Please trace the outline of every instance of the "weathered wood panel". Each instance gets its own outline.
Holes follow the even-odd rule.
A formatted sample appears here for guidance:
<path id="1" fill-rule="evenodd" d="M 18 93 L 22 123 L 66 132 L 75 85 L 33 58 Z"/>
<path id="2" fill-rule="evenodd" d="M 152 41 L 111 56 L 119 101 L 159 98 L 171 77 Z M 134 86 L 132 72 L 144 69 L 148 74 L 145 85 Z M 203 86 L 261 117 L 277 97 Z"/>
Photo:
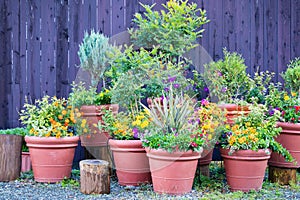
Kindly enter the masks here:
<path id="1" fill-rule="evenodd" d="M 54 0 L 47 1 L 41 0 L 0 0 L 0 57 L 0 72 L 1 78 L 0 95 L 0 128 L 19 126 L 17 112 L 23 104 L 26 95 L 33 100 L 45 94 L 67 97 L 70 90 L 70 83 L 76 78 L 79 62 L 77 52 L 85 31 L 89 31 L 93 28 L 109 36 L 117 34 L 133 26 L 132 19 L 135 12 L 145 12 L 138 2 L 145 4 L 151 4 L 156 3 L 155 9 L 162 9 L 161 4 L 168 0 Z M 214 60 L 223 58 L 222 48 L 226 47 L 230 50 L 243 54 L 246 63 L 249 67 L 248 71 L 252 76 L 259 65 L 261 70 L 269 70 L 278 73 L 284 71 L 289 60 L 300 55 L 300 1 L 294 0 L 266 0 L 262 1 L 250 0 L 189 0 L 196 3 L 199 7 L 207 10 L 207 14 L 211 22 L 203 27 L 206 29 L 200 42 Z M 276 80 L 282 81 L 281 77 L 277 75 Z"/>

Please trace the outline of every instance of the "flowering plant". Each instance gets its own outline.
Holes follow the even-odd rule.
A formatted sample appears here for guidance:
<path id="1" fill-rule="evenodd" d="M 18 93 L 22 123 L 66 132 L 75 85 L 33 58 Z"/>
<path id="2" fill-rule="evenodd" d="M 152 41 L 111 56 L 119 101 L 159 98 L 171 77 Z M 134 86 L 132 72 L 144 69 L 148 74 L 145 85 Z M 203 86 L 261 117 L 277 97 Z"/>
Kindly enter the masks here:
<path id="1" fill-rule="evenodd" d="M 104 114 L 102 117 L 103 122 L 98 122 L 98 127 L 100 130 L 104 130 L 106 131 L 111 135 L 113 139 L 122 140 L 132 140 L 139 139 L 139 133 L 144 131 L 149 125 L 150 121 L 149 119 L 144 116 L 146 115 L 145 111 L 141 111 L 135 114 L 134 112 L 120 112 L 115 115 L 113 114 L 111 110 L 105 110 Z"/>
<path id="2" fill-rule="evenodd" d="M 285 122 L 296 123 L 300 123 L 300 100 L 296 97 L 298 96 L 296 92 L 291 92 L 290 95 L 287 91 L 281 90 L 280 85 L 270 85 L 269 92 L 269 93 L 266 97 L 266 103 L 269 107 L 269 111 L 268 113 L 270 116 L 274 114 L 275 111 L 279 111 L 281 114 L 280 118 L 279 116 L 279 121 Z"/>
<path id="3" fill-rule="evenodd" d="M 280 134 L 281 128 L 276 127 L 276 123 L 281 114 L 276 110 L 272 116 L 267 116 L 266 114 L 268 110 L 265 105 L 259 105 L 255 104 L 251 107 L 249 115 L 243 115 L 238 117 L 235 122 L 232 126 L 226 126 L 224 132 L 222 136 L 226 142 L 222 144 L 222 147 L 230 149 L 230 154 L 237 150 L 252 150 L 257 151 L 260 149 L 270 149 L 284 156 L 287 161 L 293 161 L 293 158 L 289 152 L 279 143 L 275 139 L 276 136 Z"/>
<path id="4" fill-rule="evenodd" d="M 63 98 L 60 99 L 55 97 L 51 97 L 46 95 L 43 98 L 36 100 L 34 104 L 26 103 L 24 105 L 24 109 L 20 113 L 20 119 L 22 123 L 27 126 L 28 131 L 28 135 L 32 136 L 47 137 L 55 137 L 57 138 L 70 136 L 77 135 L 81 133 L 87 133 L 88 131 L 85 119 L 81 119 L 81 114 L 77 108 L 74 109 L 71 105 L 68 105 L 68 101 Z"/>
<path id="5" fill-rule="evenodd" d="M 299 83 L 300 77 L 300 57 L 299 57 L 292 60 L 291 60 L 286 71 L 285 72 L 281 74 L 283 78 L 285 83 L 289 89 L 293 92 L 298 92 L 298 97 L 300 101 L 300 81 Z"/>
<path id="6" fill-rule="evenodd" d="M 201 108 L 195 108 L 196 104 L 193 99 L 186 95 L 173 93 L 173 89 L 171 87 L 170 91 L 164 93 L 161 105 L 158 101 L 153 101 L 153 105 L 150 108 L 144 107 L 147 111 L 149 115 L 148 117 L 152 119 L 148 130 L 141 136 L 144 147 L 149 147 L 153 149 L 162 149 L 171 152 L 179 150 L 180 151 L 186 151 L 190 150 L 195 151 L 201 151 L 206 143 L 209 141 L 213 141 L 215 137 L 212 132 L 216 130 L 218 125 L 217 118 L 213 120 L 213 117 L 216 113 L 211 112 L 213 107 L 207 101 L 203 101 Z"/>
<path id="7" fill-rule="evenodd" d="M 201 102 L 200 106 L 196 108 L 194 112 L 193 119 L 194 120 L 198 123 L 198 132 L 197 134 L 201 137 L 205 139 L 204 148 L 210 149 L 214 147 L 214 146 L 217 142 L 226 119 L 222 110 L 218 107 L 216 103 L 209 102 L 207 99 L 202 99 Z"/>

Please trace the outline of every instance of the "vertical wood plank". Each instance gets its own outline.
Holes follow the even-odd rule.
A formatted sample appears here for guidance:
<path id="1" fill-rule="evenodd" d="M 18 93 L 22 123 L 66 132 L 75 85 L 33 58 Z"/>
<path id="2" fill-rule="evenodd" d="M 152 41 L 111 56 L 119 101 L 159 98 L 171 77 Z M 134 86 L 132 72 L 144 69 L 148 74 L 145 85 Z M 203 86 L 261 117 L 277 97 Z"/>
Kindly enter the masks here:
<path id="1" fill-rule="evenodd" d="M 126 30 L 125 26 L 124 5 L 124 0 L 112 0 L 112 34 L 111 36 Z"/>
<path id="2" fill-rule="evenodd" d="M 223 6 L 223 25 L 224 23 L 223 30 L 223 47 L 227 47 L 227 50 L 231 51 L 235 51 L 237 46 L 236 39 L 236 34 L 235 30 L 236 24 L 236 18 L 237 18 L 236 14 L 236 10 L 235 1 L 233 0 L 225 0 Z"/>
<path id="3" fill-rule="evenodd" d="M 278 51 L 278 73 L 284 72 L 289 61 L 291 58 L 290 52 L 291 46 L 290 38 L 291 28 L 291 20 L 290 22 L 291 16 L 291 1 L 289 0 L 278 0 Z M 279 81 L 283 81 L 283 80 L 281 76 L 279 76 Z"/>
<path id="4" fill-rule="evenodd" d="M 291 43 L 292 47 L 291 52 L 291 59 L 293 59 L 300 56 L 300 1 L 298 0 L 292 0 L 292 4 L 291 7 L 292 11 L 291 22 Z"/>
<path id="5" fill-rule="evenodd" d="M 99 17 L 99 22 L 100 24 L 98 25 L 100 32 L 108 36 L 112 35 L 111 28 L 111 20 L 110 16 L 111 12 L 110 4 L 110 0 L 100 0 L 99 3 L 98 9 Z"/>
<path id="6" fill-rule="evenodd" d="M 56 41 L 56 34 L 54 21 L 55 15 L 55 0 L 50 0 L 48 1 L 43 1 L 41 5 L 41 81 L 41 87 L 42 93 L 51 96 L 56 95 L 56 90 L 55 92 L 56 86 L 55 82 L 56 80 L 56 69 L 54 65 L 54 57 Z"/>
<path id="7" fill-rule="evenodd" d="M 251 27 L 250 22 L 251 24 L 250 14 L 249 1 L 247 0 L 239 0 L 241 1 L 236 1 L 236 10 L 237 8 L 236 19 L 236 39 L 237 47 L 236 51 L 242 55 L 245 60 L 245 64 L 248 66 L 247 72 L 251 74 L 253 73 L 253 68 L 249 67 L 250 65 L 251 51 L 250 42 L 251 38 L 250 35 L 252 31 L 250 28 Z"/>
<path id="8" fill-rule="evenodd" d="M 130 28 L 132 28 L 134 25 L 132 21 L 133 17 L 134 19 L 134 14 L 139 11 L 138 10 L 139 1 L 137 0 L 124 0 L 126 3 L 126 12 L 125 16 L 126 18 L 125 23 L 125 27 Z"/>
<path id="9" fill-rule="evenodd" d="M 251 12 L 251 55 L 250 60 L 251 60 L 250 64 L 250 68 L 252 68 L 254 73 L 255 72 L 256 72 L 258 66 L 262 71 L 264 64 L 264 33 L 263 35 L 264 27 L 264 5 L 263 1 L 251 1 L 251 6 L 250 4 Z"/>
<path id="10" fill-rule="evenodd" d="M 27 81 L 28 86 L 30 89 L 30 97 L 32 100 L 40 98 L 42 94 L 41 91 L 41 81 L 40 83 L 41 77 L 40 70 L 41 66 L 40 59 L 41 61 L 40 52 L 40 25 L 41 7 L 40 0 L 27 0 L 27 3 L 28 9 L 26 9 L 26 14 L 28 17 L 27 27 L 28 43 L 27 50 L 28 54 L 27 59 L 28 66 L 27 75 L 28 83 Z"/>
<path id="11" fill-rule="evenodd" d="M 66 0 L 62 1 L 56 2 L 57 13 L 56 14 L 56 21 L 57 40 L 56 47 L 57 45 L 56 54 L 56 95 L 59 97 L 63 97 L 67 96 L 69 91 L 68 70 L 68 39 L 69 35 L 68 28 L 68 2 L 69 1 Z"/>
<path id="12" fill-rule="evenodd" d="M 264 63 L 263 70 L 270 69 L 276 73 L 274 78 L 276 82 L 278 79 L 278 70 L 277 66 L 278 44 L 278 28 L 277 23 L 278 3 L 277 1 L 269 0 L 265 0 L 264 3 L 264 12 L 265 16 L 264 25 Z"/>

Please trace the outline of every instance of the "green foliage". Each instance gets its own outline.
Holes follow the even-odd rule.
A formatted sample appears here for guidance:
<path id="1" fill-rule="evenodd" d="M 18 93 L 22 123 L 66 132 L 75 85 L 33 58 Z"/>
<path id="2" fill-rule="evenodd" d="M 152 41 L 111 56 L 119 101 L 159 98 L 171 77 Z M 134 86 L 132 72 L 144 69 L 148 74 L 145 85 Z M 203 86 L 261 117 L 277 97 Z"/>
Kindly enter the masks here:
<path id="1" fill-rule="evenodd" d="M 197 38 L 201 37 L 204 30 L 200 28 L 209 21 L 206 17 L 206 11 L 197 8 L 197 4 L 186 1 L 178 0 L 180 1 L 172 1 L 172 0 L 163 5 L 167 11 L 162 10 L 159 12 L 153 10 L 154 5 L 150 6 L 141 4 L 146 11 L 144 17 L 137 12 L 133 21 L 137 24 L 138 28 L 129 30 L 133 43 L 139 47 L 151 48 L 153 46 L 159 46 L 159 49 L 169 56 L 181 56 L 182 54 L 196 46 L 195 42 Z"/>
<path id="2" fill-rule="evenodd" d="M 246 72 L 247 67 L 244 62 L 244 60 L 241 55 L 237 54 L 236 52 L 230 53 L 224 48 L 223 52 L 224 54 L 224 58 L 216 62 L 212 62 L 204 66 L 205 67 L 204 74 L 204 79 L 205 79 L 210 91 L 210 95 L 214 98 L 218 98 L 218 102 L 230 103 L 238 99 L 245 99 L 245 95 L 249 92 L 252 84 L 252 80 Z"/>
<path id="3" fill-rule="evenodd" d="M 89 86 L 87 89 L 84 82 L 79 82 L 77 85 L 74 81 L 71 85 L 72 87 L 72 91 L 69 95 L 68 102 L 74 107 L 79 108 L 83 105 L 101 105 L 110 104 L 111 102 L 111 91 L 107 89 L 103 88 L 102 89 L 100 93 L 97 93 L 97 89 L 95 87 Z"/>
<path id="4" fill-rule="evenodd" d="M 112 59 L 118 50 L 118 49 L 113 46 L 109 43 L 109 38 L 104 36 L 104 35 L 94 31 L 95 30 L 91 30 L 91 33 L 85 32 L 83 40 L 79 47 L 78 55 L 80 60 L 80 67 L 91 75 L 91 82 L 93 87 L 97 86 L 99 81 L 103 78 L 105 71 L 109 69 L 109 65 L 108 63 L 110 59 Z"/>
<path id="5" fill-rule="evenodd" d="M 287 70 L 283 73 L 281 74 L 285 82 L 285 84 L 291 91 L 296 92 L 300 92 L 300 57 L 299 57 L 292 60 L 291 60 L 289 65 L 288 66 Z"/>
<path id="6" fill-rule="evenodd" d="M 196 151 L 200 151 L 204 143 L 204 139 L 197 136 L 198 126 L 197 122 L 191 121 L 194 109 L 195 104 L 191 98 L 186 95 L 180 94 L 174 94 L 171 87 L 169 92 L 163 95 L 162 103 L 152 99 L 153 105 L 149 108 L 143 105 L 148 114 L 150 118 L 151 123 L 150 127 L 146 133 L 142 136 L 143 146 L 155 149 L 163 149 L 170 152 L 177 150 L 186 151 L 191 150 Z"/>
<path id="7" fill-rule="evenodd" d="M 1 134 L 16 135 L 24 136 L 28 133 L 27 129 L 23 128 L 10 128 L 12 129 L 8 129 L 0 130 L 0 136 Z"/>
<path id="8" fill-rule="evenodd" d="M 265 115 L 268 111 L 265 105 L 259 105 L 255 104 L 250 107 L 250 114 L 246 115 L 239 116 L 232 127 L 228 127 L 225 131 L 225 134 L 227 138 L 227 144 L 223 144 L 222 147 L 230 149 L 230 153 L 239 150 L 248 150 L 248 149 L 256 151 L 260 149 L 266 149 L 270 148 L 271 150 L 280 154 L 285 157 L 286 161 L 292 161 L 294 160 L 290 153 L 279 143 L 274 138 L 279 135 L 281 131 L 281 128 L 278 128 L 276 124 L 280 116 L 280 112 L 276 111 L 271 115 Z"/>

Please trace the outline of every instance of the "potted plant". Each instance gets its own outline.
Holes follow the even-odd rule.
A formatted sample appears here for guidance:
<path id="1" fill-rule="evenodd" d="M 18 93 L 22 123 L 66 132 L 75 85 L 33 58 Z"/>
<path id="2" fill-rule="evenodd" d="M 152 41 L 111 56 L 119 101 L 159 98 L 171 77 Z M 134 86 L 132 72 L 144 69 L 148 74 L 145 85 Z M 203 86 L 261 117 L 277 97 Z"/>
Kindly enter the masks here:
<path id="1" fill-rule="evenodd" d="M 11 181 L 16 179 L 19 178 L 20 174 L 21 166 L 21 151 L 23 136 L 21 128 L 14 128 L 12 129 L 8 129 L 0 130 L 0 163 L 1 161 L 0 169 L 1 173 L 0 174 L 0 181 Z"/>
<path id="2" fill-rule="evenodd" d="M 159 50 L 171 58 L 178 58 L 191 49 L 197 46 L 195 42 L 198 38 L 202 37 L 202 33 L 204 32 L 203 25 L 209 22 L 206 16 L 206 11 L 198 8 L 196 3 L 191 3 L 187 1 L 180 0 L 178 1 L 169 1 L 165 4 L 161 4 L 165 9 L 158 12 L 153 9 L 154 5 L 151 6 L 140 4 L 146 11 L 144 16 L 137 12 L 133 21 L 137 26 L 137 29 L 129 29 L 130 36 L 134 45 L 138 47 L 151 48 L 155 46 L 159 47 Z"/>
<path id="3" fill-rule="evenodd" d="M 76 135 L 81 132 L 88 133 L 88 128 L 86 125 L 86 120 L 81 118 L 81 114 L 78 109 L 74 109 L 71 105 L 70 106 L 65 98 L 59 99 L 55 97 L 50 97 L 46 95 L 42 98 L 37 100 L 33 103 L 26 102 L 24 105 L 24 109 L 20 111 L 20 119 L 22 124 L 26 126 L 29 131 L 25 137 L 26 143 L 29 149 L 32 165 L 35 180 L 38 182 L 56 182 L 70 176 L 75 149 L 78 143 L 79 137 Z"/>
<path id="4" fill-rule="evenodd" d="M 144 106 L 151 120 L 149 127 L 141 136 L 143 144 L 146 148 L 147 154 L 149 161 L 154 191 L 159 193 L 176 194 L 181 194 L 189 192 L 191 190 L 197 165 L 198 161 L 201 155 L 205 141 L 201 126 L 199 126 L 199 119 L 197 115 L 194 115 L 196 103 L 188 95 L 178 94 L 174 94 L 172 86 L 169 91 L 163 94 L 162 107 L 157 101 L 153 101 L 154 105 L 153 107 L 148 108 Z"/>
<path id="5" fill-rule="evenodd" d="M 80 136 L 81 145 L 86 147 L 93 157 L 111 162 L 110 155 L 108 151 L 107 146 L 109 135 L 105 132 L 98 129 L 93 125 L 96 124 L 100 121 L 104 110 L 110 109 L 115 113 L 117 113 L 119 108 L 118 104 L 111 104 L 111 83 L 106 75 L 107 71 L 111 68 L 109 63 L 117 56 L 119 51 L 118 48 L 109 43 L 109 38 L 98 32 L 91 30 L 90 34 L 86 32 L 85 33 L 83 40 L 79 47 L 78 55 L 80 60 L 80 69 L 87 72 L 90 76 L 91 84 L 80 82 L 72 85 L 72 91 L 69 96 L 69 99 L 72 105 L 78 108 L 82 112 L 83 116 L 87 121 L 90 131 L 81 135 Z M 102 79 L 102 84 L 101 91 L 98 93 L 98 85 Z"/>
<path id="6" fill-rule="evenodd" d="M 250 89 L 253 81 L 250 77 L 246 72 L 247 67 L 244 62 L 244 60 L 241 55 L 240 55 L 235 52 L 228 52 L 225 47 L 223 51 L 225 57 L 216 62 L 212 62 L 204 66 L 204 72 L 203 77 L 209 89 L 210 95 L 213 101 L 216 101 L 222 109 L 227 111 L 227 124 L 233 124 L 236 117 L 243 114 L 247 114 L 249 112 L 249 108 L 245 102 L 246 98 L 245 97 L 247 93 Z"/>
<path id="7" fill-rule="evenodd" d="M 257 190 L 261 189 L 268 160 L 270 157 L 271 151 L 276 152 L 284 156 L 285 160 L 286 159 L 292 162 L 293 158 L 289 152 L 279 143 L 275 139 L 282 129 L 275 126 L 279 117 L 280 113 L 276 111 L 272 116 L 267 116 L 266 113 L 268 111 L 265 105 L 259 105 L 255 104 L 251 106 L 250 113 L 245 116 L 239 116 L 231 127 L 227 125 L 224 130 L 223 141 L 221 152 L 223 158 L 227 181 L 232 191 L 238 191 L 236 190 L 244 191 Z"/>
<path id="8" fill-rule="evenodd" d="M 115 115 L 110 111 L 106 111 L 103 117 L 103 123 L 98 124 L 99 129 L 103 129 L 107 131 L 112 137 L 109 141 L 110 150 L 112 151 L 118 179 L 118 183 L 123 186 L 130 185 L 135 186 L 147 183 L 151 183 L 151 177 L 149 163 L 145 150 L 142 146 L 142 142 L 139 138 L 139 133 L 148 127 L 149 121 L 145 116 L 145 112 L 141 110 L 140 111 L 136 111 L 131 110 L 131 112 L 121 112 Z"/>

